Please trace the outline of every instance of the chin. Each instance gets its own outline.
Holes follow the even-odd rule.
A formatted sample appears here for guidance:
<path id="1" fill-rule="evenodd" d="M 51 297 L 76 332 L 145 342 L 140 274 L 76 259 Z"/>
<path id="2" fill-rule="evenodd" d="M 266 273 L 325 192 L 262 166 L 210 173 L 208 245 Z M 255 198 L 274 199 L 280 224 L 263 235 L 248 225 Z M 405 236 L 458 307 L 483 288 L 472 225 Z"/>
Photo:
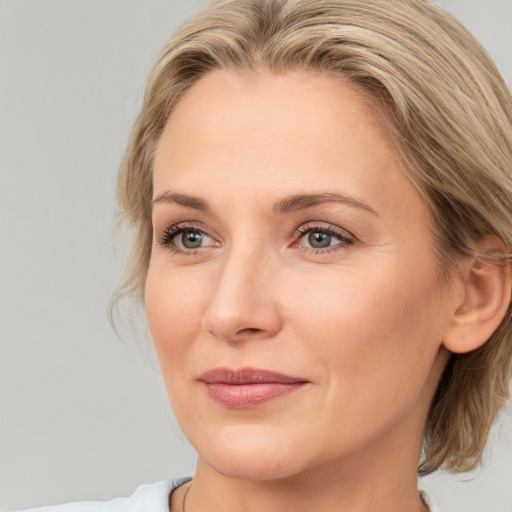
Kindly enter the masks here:
<path id="1" fill-rule="evenodd" d="M 289 458 L 284 458 L 275 453 L 262 457 L 260 453 L 251 453 L 247 452 L 243 454 L 237 453 L 232 457 L 224 457 L 213 454 L 202 459 L 215 471 L 226 477 L 239 480 L 258 481 L 275 481 L 288 479 L 293 477 L 301 472 L 301 465 Z"/>
<path id="2" fill-rule="evenodd" d="M 300 445 L 293 441 L 289 431 L 283 436 L 275 435 L 275 432 L 268 432 L 267 428 L 249 426 L 241 427 L 227 428 L 222 432 L 213 436 L 203 437 L 198 444 L 192 443 L 203 461 L 215 471 L 229 478 L 258 481 L 279 480 L 289 478 L 303 471 L 307 465 L 304 452 L 296 447 Z"/>

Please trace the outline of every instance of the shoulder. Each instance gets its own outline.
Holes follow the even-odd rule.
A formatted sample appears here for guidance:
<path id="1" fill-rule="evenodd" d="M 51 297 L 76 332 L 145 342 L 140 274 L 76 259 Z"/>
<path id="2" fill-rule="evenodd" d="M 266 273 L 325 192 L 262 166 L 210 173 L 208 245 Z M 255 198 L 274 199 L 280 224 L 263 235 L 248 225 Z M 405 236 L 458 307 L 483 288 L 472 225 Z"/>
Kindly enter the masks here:
<path id="1" fill-rule="evenodd" d="M 33 508 L 25 510 L 24 512 L 139 512 L 142 510 L 150 510 L 153 512 L 169 512 L 168 505 L 168 499 L 169 495 L 174 489 L 191 479 L 188 477 L 171 480 L 167 480 L 149 484 L 141 485 L 130 497 L 122 497 L 104 501 L 96 501 L 76 502 L 38 508 Z"/>

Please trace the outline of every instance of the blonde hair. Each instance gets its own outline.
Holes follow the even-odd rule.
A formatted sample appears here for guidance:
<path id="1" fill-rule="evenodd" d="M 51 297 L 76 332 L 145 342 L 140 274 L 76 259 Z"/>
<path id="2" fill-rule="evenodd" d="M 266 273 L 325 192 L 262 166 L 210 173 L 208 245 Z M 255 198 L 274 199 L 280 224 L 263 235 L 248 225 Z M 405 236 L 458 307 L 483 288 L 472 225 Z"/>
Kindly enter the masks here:
<path id="1" fill-rule="evenodd" d="M 187 22 L 163 49 L 148 80 L 144 102 L 123 159 L 118 180 L 118 198 L 122 217 L 135 229 L 135 245 L 113 302 L 126 295 L 142 299 L 151 248 L 152 163 L 155 147 L 169 115 L 182 95 L 203 75 L 216 67 L 242 72 L 263 69 L 278 73 L 298 69 L 318 70 L 343 78 L 365 94 L 392 131 L 392 137 L 402 157 L 408 177 L 415 183 L 431 209 L 440 265 L 446 275 L 458 255 L 472 255 L 475 242 L 490 233 L 502 239 L 508 254 L 491 255 L 502 264 L 509 264 L 512 243 L 512 102 L 510 94 L 491 59 L 476 40 L 454 18 L 425 0 L 217 0 Z M 425 429 L 421 474 L 427 474 L 442 466 L 456 472 L 472 469 L 480 461 L 491 424 L 507 398 L 512 366 L 512 312 L 510 306 L 506 317 L 488 342 L 473 352 L 452 356 L 432 403 Z"/>

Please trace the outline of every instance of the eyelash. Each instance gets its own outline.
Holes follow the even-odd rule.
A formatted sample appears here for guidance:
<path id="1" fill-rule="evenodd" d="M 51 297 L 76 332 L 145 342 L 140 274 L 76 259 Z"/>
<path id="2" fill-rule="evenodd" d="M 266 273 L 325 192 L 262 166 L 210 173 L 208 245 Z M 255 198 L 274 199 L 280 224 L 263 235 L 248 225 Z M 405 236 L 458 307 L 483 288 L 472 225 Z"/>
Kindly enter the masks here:
<path id="1" fill-rule="evenodd" d="M 307 223 L 295 231 L 294 240 L 290 247 L 301 248 L 309 254 L 325 254 L 348 248 L 356 242 L 355 237 L 346 231 L 332 226 L 326 226 L 321 224 Z M 215 240 L 204 228 L 199 225 L 193 224 L 175 224 L 166 229 L 159 238 L 159 245 L 166 248 L 175 254 L 193 256 L 201 254 L 207 247 L 202 247 L 184 250 L 172 243 L 176 237 L 185 232 L 196 232 L 207 236 Z M 299 244 L 299 240 L 311 232 L 323 233 L 338 239 L 339 243 L 322 248 L 306 247 Z"/>

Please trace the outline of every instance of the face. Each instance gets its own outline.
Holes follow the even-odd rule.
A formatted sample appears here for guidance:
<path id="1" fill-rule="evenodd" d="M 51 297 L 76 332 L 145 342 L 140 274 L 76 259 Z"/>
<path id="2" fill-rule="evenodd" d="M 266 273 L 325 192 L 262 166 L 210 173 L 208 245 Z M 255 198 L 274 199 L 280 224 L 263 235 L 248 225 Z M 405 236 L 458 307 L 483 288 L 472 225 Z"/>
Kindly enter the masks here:
<path id="1" fill-rule="evenodd" d="M 402 172 L 386 133 L 373 115 L 371 107 L 359 94 L 339 80 L 320 73 L 300 72 L 244 78 L 226 71 L 212 71 L 187 91 L 170 117 L 157 147 L 154 166 L 153 243 L 145 296 L 148 321 L 175 416 L 204 462 L 215 471 L 240 478 L 267 479 L 291 477 L 313 468 L 363 459 L 366 454 L 391 453 L 418 458 L 425 415 L 444 364 L 442 342 L 452 307 L 450 292 L 440 286 L 427 207 Z"/>

